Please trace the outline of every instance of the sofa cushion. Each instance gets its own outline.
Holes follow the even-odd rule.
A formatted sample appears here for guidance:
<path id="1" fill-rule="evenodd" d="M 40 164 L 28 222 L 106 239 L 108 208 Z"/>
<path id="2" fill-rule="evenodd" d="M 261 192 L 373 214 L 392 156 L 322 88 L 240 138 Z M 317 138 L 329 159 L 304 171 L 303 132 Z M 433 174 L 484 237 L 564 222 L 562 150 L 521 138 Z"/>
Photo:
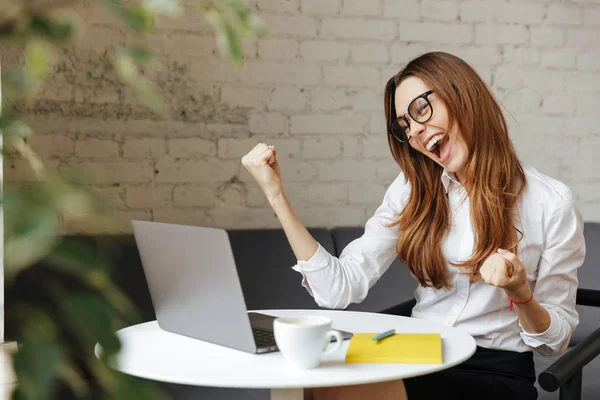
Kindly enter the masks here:
<path id="1" fill-rule="evenodd" d="M 384 309 L 395 305 L 401 303 L 414 297 L 414 292 L 417 286 L 417 282 L 409 272 L 407 266 L 401 262 L 396 258 L 389 268 L 370 290 L 363 302 L 350 305 L 345 309 L 355 311 L 378 312 Z M 345 247 L 352 241 L 360 237 L 364 232 L 364 227 L 342 227 L 331 230 L 337 255 L 340 255 Z"/>
<path id="2" fill-rule="evenodd" d="M 83 287 L 81 280 L 70 276 L 53 268 L 48 259 L 44 258 L 20 272 L 12 279 L 7 279 L 4 286 L 5 332 L 5 338 L 9 341 L 19 341 L 23 340 L 20 329 L 24 326 L 17 326 L 16 322 L 22 320 L 23 305 L 29 305 L 43 309 L 47 309 L 52 315 L 57 312 L 56 296 L 49 290 L 52 280 L 58 280 L 63 289 L 75 294 L 82 291 Z M 95 247 L 94 238 L 68 234 L 52 253 L 52 255 L 63 254 L 64 249 L 81 246 L 85 246 L 93 251 Z"/>
<path id="3" fill-rule="evenodd" d="M 262 309 L 303 309 L 315 309 L 319 308 L 314 299 L 301 284 L 302 276 L 291 268 L 297 261 L 283 229 L 249 229 L 247 230 L 229 230 L 228 233 L 232 247 L 247 307 L 249 310 Z M 326 229 L 308 229 L 315 239 L 328 251 L 334 253 L 334 248 L 330 231 Z"/>

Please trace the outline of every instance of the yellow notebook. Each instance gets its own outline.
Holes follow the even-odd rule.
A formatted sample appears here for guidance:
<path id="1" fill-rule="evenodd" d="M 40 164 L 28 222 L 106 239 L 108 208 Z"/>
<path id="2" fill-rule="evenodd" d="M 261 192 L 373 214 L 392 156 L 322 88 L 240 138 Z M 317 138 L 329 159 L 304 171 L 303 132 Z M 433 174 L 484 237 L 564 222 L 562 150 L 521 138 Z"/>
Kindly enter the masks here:
<path id="1" fill-rule="evenodd" d="M 421 364 L 442 364 L 442 343 L 440 334 L 395 334 L 380 341 L 373 341 L 372 337 L 378 333 L 355 333 L 351 340 L 345 359 L 346 363 L 398 363 Z"/>

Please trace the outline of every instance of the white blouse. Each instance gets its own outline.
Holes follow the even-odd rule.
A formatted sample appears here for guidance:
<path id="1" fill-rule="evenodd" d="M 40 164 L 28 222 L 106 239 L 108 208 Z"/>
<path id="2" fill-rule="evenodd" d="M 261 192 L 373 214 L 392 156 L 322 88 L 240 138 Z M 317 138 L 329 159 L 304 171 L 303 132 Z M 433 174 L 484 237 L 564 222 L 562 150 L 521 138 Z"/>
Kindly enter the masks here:
<path id="1" fill-rule="evenodd" d="M 518 257 L 527 268 L 527 278 L 535 298 L 549 313 L 552 322 L 546 332 L 535 334 L 524 331 L 514 310 L 510 312 L 508 298 L 504 290 L 479 281 L 470 284 L 468 275 L 457 273 L 457 269 L 448 263 L 449 278 L 453 288 L 439 290 L 421 287 L 416 279 L 414 296 L 417 302 L 412 312 L 413 317 L 444 324 L 461 329 L 473 336 L 478 346 L 522 352 L 534 349 L 543 354 L 556 354 L 565 350 L 579 320 L 575 306 L 578 283 L 577 270 L 583 263 L 586 251 L 583 233 L 583 219 L 569 188 L 560 182 L 542 174 L 530 166 L 524 166 L 527 186 L 517 206 L 521 221 L 520 228 L 524 236 L 518 247 Z M 347 245 L 338 258 L 333 256 L 319 244 L 317 251 L 308 261 L 299 261 L 292 268 L 303 275 L 302 283 L 321 308 L 343 309 L 352 303 L 362 303 L 370 289 L 383 275 L 397 256 L 396 251 L 397 229 L 384 226 L 392 222 L 408 200 L 410 186 L 401 172 L 386 191 L 382 203 L 366 224 L 364 234 Z M 470 204 L 465 190 L 452 174 L 445 171 L 441 178 L 451 205 L 452 227 L 443 244 L 443 253 L 447 261 L 464 261 L 473 255 L 474 237 L 470 216 Z"/>

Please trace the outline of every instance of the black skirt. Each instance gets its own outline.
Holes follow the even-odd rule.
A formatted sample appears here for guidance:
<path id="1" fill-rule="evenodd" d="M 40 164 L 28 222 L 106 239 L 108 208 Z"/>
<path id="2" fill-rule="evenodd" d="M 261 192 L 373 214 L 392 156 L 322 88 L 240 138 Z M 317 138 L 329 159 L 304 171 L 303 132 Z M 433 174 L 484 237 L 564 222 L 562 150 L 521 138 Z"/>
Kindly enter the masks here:
<path id="1" fill-rule="evenodd" d="M 404 379 L 404 383 L 408 394 L 408 400 L 427 400 L 432 399 L 459 400 L 535 400 L 538 396 L 535 386 L 535 370 L 532 351 L 522 353 L 477 347 L 476 351 L 470 359 L 458 365 L 442 371 L 417 377 Z"/>

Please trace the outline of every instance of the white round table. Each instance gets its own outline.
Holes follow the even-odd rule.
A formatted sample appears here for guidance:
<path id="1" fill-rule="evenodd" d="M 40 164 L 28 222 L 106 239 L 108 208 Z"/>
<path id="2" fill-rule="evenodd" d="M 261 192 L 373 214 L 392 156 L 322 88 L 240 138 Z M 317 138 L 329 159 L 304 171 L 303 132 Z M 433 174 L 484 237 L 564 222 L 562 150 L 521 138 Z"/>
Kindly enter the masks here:
<path id="1" fill-rule="evenodd" d="M 271 400 L 303 400 L 303 388 L 363 384 L 407 378 L 443 370 L 463 362 L 472 356 L 476 349 L 475 341 L 470 335 L 458 329 L 417 319 L 377 313 L 312 309 L 308 310 L 255 310 L 259 312 L 275 316 L 322 315 L 332 318 L 334 328 L 355 332 L 381 332 L 393 328 L 398 333 L 440 333 L 442 337 L 443 364 L 406 364 L 344 363 L 345 355 L 350 341 L 346 340 L 341 350 L 323 358 L 321 365 L 316 369 L 299 371 L 289 367 L 280 353 L 251 354 L 161 330 L 156 321 L 136 325 L 117 331 L 122 343 L 122 348 L 113 367 L 126 374 L 158 381 L 189 385 L 234 388 L 271 389 Z"/>

